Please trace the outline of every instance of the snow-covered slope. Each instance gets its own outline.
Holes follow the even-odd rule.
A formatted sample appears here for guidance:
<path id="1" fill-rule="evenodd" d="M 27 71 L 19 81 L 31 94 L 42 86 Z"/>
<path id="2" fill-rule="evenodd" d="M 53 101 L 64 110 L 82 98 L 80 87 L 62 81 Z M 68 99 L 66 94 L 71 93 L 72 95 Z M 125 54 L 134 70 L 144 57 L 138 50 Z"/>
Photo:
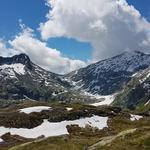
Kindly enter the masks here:
<path id="1" fill-rule="evenodd" d="M 8 64 L 2 65 L 0 67 L 1 75 L 7 75 L 11 78 L 16 78 L 16 75 L 15 74 L 25 75 L 25 66 L 23 64 L 17 63 L 19 64 L 15 63 L 17 64 L 6 65 Z"/>
<path id="2" fill-rule="evenodd" d="M 117 56 L 92 64 L 86 67 L 70 73 L 65 76 L 65 79 L 71 83 L 76 86 L 76 88 L 84 90 L 93 94 L 108 95 L 112 94 L 121 89 L 121 87 L 129 81 L 132 77 L 132 75 L 141 70 L 148 68 L 150 64 L 150 55 L 145 54 L 141 52 L 135 51 L 133 52 L 126 52 Z"/>
<path id="3" fill-rule="evenodd" d="M 41 68 L 37 65 L 32 62 L 31 61 L 28 56 L 24 54 L 20 54 L 9 58 L 6 58 L 0 57 L 0 99 L 19 99 L 28 98 L 38 100 L 42 100 L 42 99 L 46 100 L 50 98 L 54 92 L 57 93 L 61 92 L 66 91 L 69 86 L 70 85 L 66 82 L 61 80 L 61 79 L 58 75 L 51 72 L 49 72 Z"/>
<path id="4" fill-rule="evenodd" d="M 97 102 L 90 105 L 95 106 L 107 105 L 111 105 L 111 104 L 114 100 L 115 99 L 115 95 L 109 95 L 107 96 L 98 96 L 99 99 L 103 99 L 99 102 Z"/>
<path id="5" fill-rule="evenodd" d="M 122 91 L 116 97 L 113 103 L 115 105 L 121 107 L 125 107 L 134 109 L 138 109 L 142 111 L 147 111 L 145 112 L 150 113 L 150 102 L 149 104 L 150 98 L 150 67 L 146 69 L 141 71 L 141 72 L 136 73 L 128 83 L 124 87 Z"/>
<path id="6" fill-rule="evenodd" d="M 32 62 L 27 55 L 23 54 L 22 54 L 7 58 L 0 57 L 0 99 L 10 100 L 15 99 L 13 100 L 23 99 L 27 99 L 47 101 L 48 100 L 67 101 L 83 101 L 96 102 L 96 98 L 90 97 L 86 95 L 83 95 L 80 91 L 74 90 L 72 90 L 70 83 L 64 80 L 62 76 L 45 70 L 40 67 Z"/>

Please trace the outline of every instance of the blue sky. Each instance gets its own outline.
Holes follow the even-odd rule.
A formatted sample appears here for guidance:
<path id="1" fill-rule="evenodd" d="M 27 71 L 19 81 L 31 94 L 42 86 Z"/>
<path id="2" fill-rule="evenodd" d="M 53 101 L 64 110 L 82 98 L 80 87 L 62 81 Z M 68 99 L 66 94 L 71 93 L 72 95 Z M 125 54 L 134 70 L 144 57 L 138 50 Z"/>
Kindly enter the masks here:
<path id="1" fill-rule="evenodd" d="M 7 38 L 9 38 L 19 32 L 19 24 L 18 20 L 21 19 L 23 20 L 23 23 L 32 28 L 35 29 L 39 27 L 39 23 L 44 21 L 46 20 L 45 16 L 49 9 L 44 5 L 44 1 L 42 0 L 1 0 L 0 3 L 0 20 L 1 18 L 0 25 L 0 36 L 4 36 Z"/>
<path id="2" fill-rule="evenodd" d="M 129 4 L 131 4 L 138 10 L 139 10 L 142 15 L 150 21 L 150 1 L 148 0 L 140 0 L 142 1 L 138 0 L 127 0 Z"/>
<path id="3" fill-rule="evenodd" d="M 42 40 L 40 33 L 37 29 L 39 28 L 39 24 L 42 22 L 43 23 L 47 21 L 46 17 L 45 17 L 47 13 L 48 13 L 50 8 L 49 7 L 45 5 L 45 0 L 0 0 L 0 38 L 1 38 L 7 41 L 13 39 L 15 35 L 17 35 L 20 31 L 19 23 L 19 19 L 21 19 L 23 24 L 24 24 L 34 30 L 34 33 L 38 39 Z M 59 50 L 63 55 L 65 57 L 67 57 L 73 59 L 79 59 L 85 61 L 91 60 L 92 56 L 93 50 L 92 46 L 88 43 L 82 43 L 72 38 L 73 39 L 68 39 L 64 37 L 63 38 L 59 37 L 61 38 L 49 38 L 47 42 L 47 45 L 52 48 Z M 143 17 L 144 16 L 149 22 L 150 20 L 150 0 L 127 0 L 129 4 L 131 4 L 138 10 L 139 10 Z"/>
<path id="4" fill-rule="evenodd" d="M 0 8 L 0 20 L 1 18 L 0 25 L 0 37 L 4 38 L 5 40 L 10 39 L 19 32 L 19 24 L 18 19 L 22 19 L 23 23 L 31 28 L 35 30 L 39 27 L 39 23 L 42 22 L 46 21 L 46 19 L 45 15 L 48 13 L 49 9 L 45 4 L 45 0 L 1 0 L 0 3 L 1 3 Z M 54 38 L 48 40 L 48 45 L 53 48 L 59 49 L 64 55 L 69 57 L 72 58 L 76 58 L 84 60 L 87 60 L 91 58 L 91 53 L 92 47 L 87 43 L 81 43 L 76 41 L 76 40 L 64 38 Z M 133 6 L 140 11 L 142 15 L 146 17 L 149 21 L 150 19 L 150 1 L 148 0 L 141 0 L 143 1 L 135 0 L 128 0 L 129 4 L 135 5 Z M 35 33 L 39 36 L 38 32 Z"/>
<path id="5" fill-rule="evenodd" d="M 46 17 L 45 17 L 49 10 L 49 8 L 45 5 L 45 1 L 43 0 L 1 0 L 0 3 L 1 3 L 0 8 L 0 20 L 1 18 L 0 25 L 0 37 L 4 38 L 5 40 L 10 39 L 19 32 L 20 29 L 19 24 L 19 19 L 21 19 L 23 24 L 35 30 L 36 31 L 39 26 L 39 23 L 46 21 Z M 92 47 L 87 43 L 81 43 L 77 41 L 72 39 L 62 38 L 53 38 L 48 40 L 48 44 L 51 48 L 55 48 L 59 50 L 63 53 L 64 56 L 67 56 L 71 58 L 85 60 L 85 61 L 91 58 L 91 53 Z M 39 32 L 36 32 L 37 36 L 39 36 Z"/>

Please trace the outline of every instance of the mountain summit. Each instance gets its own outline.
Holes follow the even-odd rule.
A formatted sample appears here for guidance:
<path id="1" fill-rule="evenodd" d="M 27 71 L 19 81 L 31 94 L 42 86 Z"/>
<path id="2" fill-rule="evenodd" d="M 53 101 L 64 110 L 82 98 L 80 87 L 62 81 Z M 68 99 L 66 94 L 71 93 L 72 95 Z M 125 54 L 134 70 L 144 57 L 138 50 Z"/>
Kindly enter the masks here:
<path id="1" fill-rule="evenodd" d="M 88 92 L 95 94 L 108 95 L 120 90 L 121 90 L 122 86 L 128 82 L 132 77 L 132 75 L 141 70 L 148 68 L 150 64 L 150 55 L 142 53 L 143 52 L 134 51 L 132 52 L 125 52 L 121 54 L 111 58 L 104 60 L 98 62 L 94 64 L 92 64 L 86 67 L 70 73 L 66 75 L 66 79 L 72 83 L 80 89 L 82 89 Z"/>
<path id="2" fill-rule="evenodd" d="M 19 99 L 28 98 L 38 100 L 45 100 L 49 99 L 52 95 L 53 93 L 57 93 L 62 92 L 66 89 L 69 84 L 68 84 L 64 81 L 62 81 L 60 77 L 56 74 L 47 71 L 43 69 L 37 65 L 32 62 L 28 56 L 24 54 L 20 54 L 12 57 L 0 57 L 0 99 Z"/>
<path id="3" fill-rule="evenodd" d="M 24 65 L 30 69 L 32 68 L 32 65 L 29 57 L 25 54 L 18 54 L 20 55 L 16 55 L 12 57 L 0 57 L 0 65 L 7 65 L 16 64 L 20 64 Z"/>

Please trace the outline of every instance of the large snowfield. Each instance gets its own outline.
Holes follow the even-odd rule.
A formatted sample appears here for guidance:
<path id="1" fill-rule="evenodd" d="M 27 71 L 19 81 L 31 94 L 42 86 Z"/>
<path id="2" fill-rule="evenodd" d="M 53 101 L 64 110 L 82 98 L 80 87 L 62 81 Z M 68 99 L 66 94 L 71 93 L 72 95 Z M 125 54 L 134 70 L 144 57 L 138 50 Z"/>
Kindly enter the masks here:
<path id="1" fill-rule="evenodd" d="M 85 127 L 86 125 L 90 125 L 92 127 L 97 127 L 98 129 L 102 129 L 107 126 L 108 117 L 92 116 L 94 117 L 90 117 L 82 118 L 77 120 L 69 121 L 65 121 L 54 123 L 47 121 L 49 120 L 44 120 L 44 122 L 39 126 L 32 129 L 18 128 L 10 128 L 0 127 L 0 136 L 4 135 L 4 134 L 9 132 L 13 135 L 17 135 L 28 138 L 36 138 L 42 135 L 46 136 L 44 137 L 57 136 L 67 134 L 68 134 L 67 128 L 66 127 L 67 125 L 76 124 L 80 126 L 81 127 Z"/>

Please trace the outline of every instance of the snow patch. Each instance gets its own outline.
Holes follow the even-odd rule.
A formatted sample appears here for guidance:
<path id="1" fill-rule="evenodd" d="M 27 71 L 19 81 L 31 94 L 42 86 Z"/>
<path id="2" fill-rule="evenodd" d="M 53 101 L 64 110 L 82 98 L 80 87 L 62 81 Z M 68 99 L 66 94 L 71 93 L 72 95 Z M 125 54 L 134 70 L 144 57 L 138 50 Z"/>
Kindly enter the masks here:
<path id="1" fill-rule="evenodd" d="M 137 72 L 135 73 L 130 77 L 134 77 L 137 76 L 138 73 Z"/>
<path id="2" fill-rule="evenodd" d="M 67 107 L 67 109 L 66 107 L 67 111 L 70 111 L 74 108 L 71 108 Z"/>
<path id="3" fill-rule="evenodd" d="M 56 97 L 54 96 L 56 96 L 58 95 L 54 92 L 53 91 L 52 96 Z"/>
<path id="4" fill-rule="evenodd" d="M 135 115 L 131 114 L 130 120 L 132 121 L 139 120 L 142 118 L 143 118 L 143 116 Z"/>
<path id="5" fill-rule="evenodd" d="M 4 142 L 3 139 L 0 138 L 0 143 Z"/>
<path id="6" fill-rule="evenodd" d="M 89 105 L 95 106 L 108 105 L 109 105 L 114 101 L 115 97 L 116 94 L 110 95 L 105 95 L 107 96 L 95 94 L 95 95 L 92 94 L 84 91 L 84 95 L 86 95 L 94 98 L 98 100 L 100 100 L 102 101 L 95 103 Z"/>
<path id="7" fill-rule="evenodd" d="M 30 107 L 18 110 L 23 113 L 29 114 L 33 112 L 40 112 L 44 110 L 50 110 L 51 108 L 52 107 L 44 106 L 37 106 L 33 107 Z"/>
<path id="8" fill-rule="evenodd" d="M 150 73 L 148 73 L 146 77 L 138 81 L 141 83 L 145 82 L 150 76 Z"/>
<path id="9" fill-rule="evenodd" d="M 146 102 L 144 106 L 146 106 L 150 103 L 150 99 L 148 102 Z"/>
<path id="10" fill-rule="evenodd" d="M 114 99 L 114 95 L 109 95 L 107 96 L 99 96 L 99 99 L 105 99 L 103 101 L 96 103 L 90 104 L 93 106 L 98 106 L 105 105 L 109 105 L 113 102 L 115 98 Z"/>
<path id="11" fill-rule="evenodd" d="M 7 65 L 8 64 L 2 65 L 0 67 L 0 71 L 5 74 L 7 74 L 12 78 L 16 78 L 15 72 L 16 73 L 20 75 L 25 75 L 25 71 L 24 67 L 26 67 L 22 64 L 18 63 L 19 64 L 15 64 Z"/>
<path id="12" fill-rule="evenodd" d="M 99 129 L 103 129 L 104 127 L 108 127 L 107 125 L 108 117 L 92 116 L 94 117 L 90 117 L 82 118 L 77 120 L 71 121 L 64 121 L 55 123 L 49 122 L 47 121 L 49 120 L 44 120 L 44 122 L 39 126 L 31 129 L 19 128 L 20 129 L 14 128 L 10 128 L 0 127 L 0 136 L 4 135 L 4 134 L 9 132 L 13 135 L 18 135 L 27 138 L 36 138 L 42 135 L 46 136 L 44 137 L 57 136 L 67 134 L 69 134 L 66 127 L 68 125 L 76 124 L 80 126 L 81 127 L 85 127 L 86 125 L 90 125 L 92 127 L 97 127 Z"/>

